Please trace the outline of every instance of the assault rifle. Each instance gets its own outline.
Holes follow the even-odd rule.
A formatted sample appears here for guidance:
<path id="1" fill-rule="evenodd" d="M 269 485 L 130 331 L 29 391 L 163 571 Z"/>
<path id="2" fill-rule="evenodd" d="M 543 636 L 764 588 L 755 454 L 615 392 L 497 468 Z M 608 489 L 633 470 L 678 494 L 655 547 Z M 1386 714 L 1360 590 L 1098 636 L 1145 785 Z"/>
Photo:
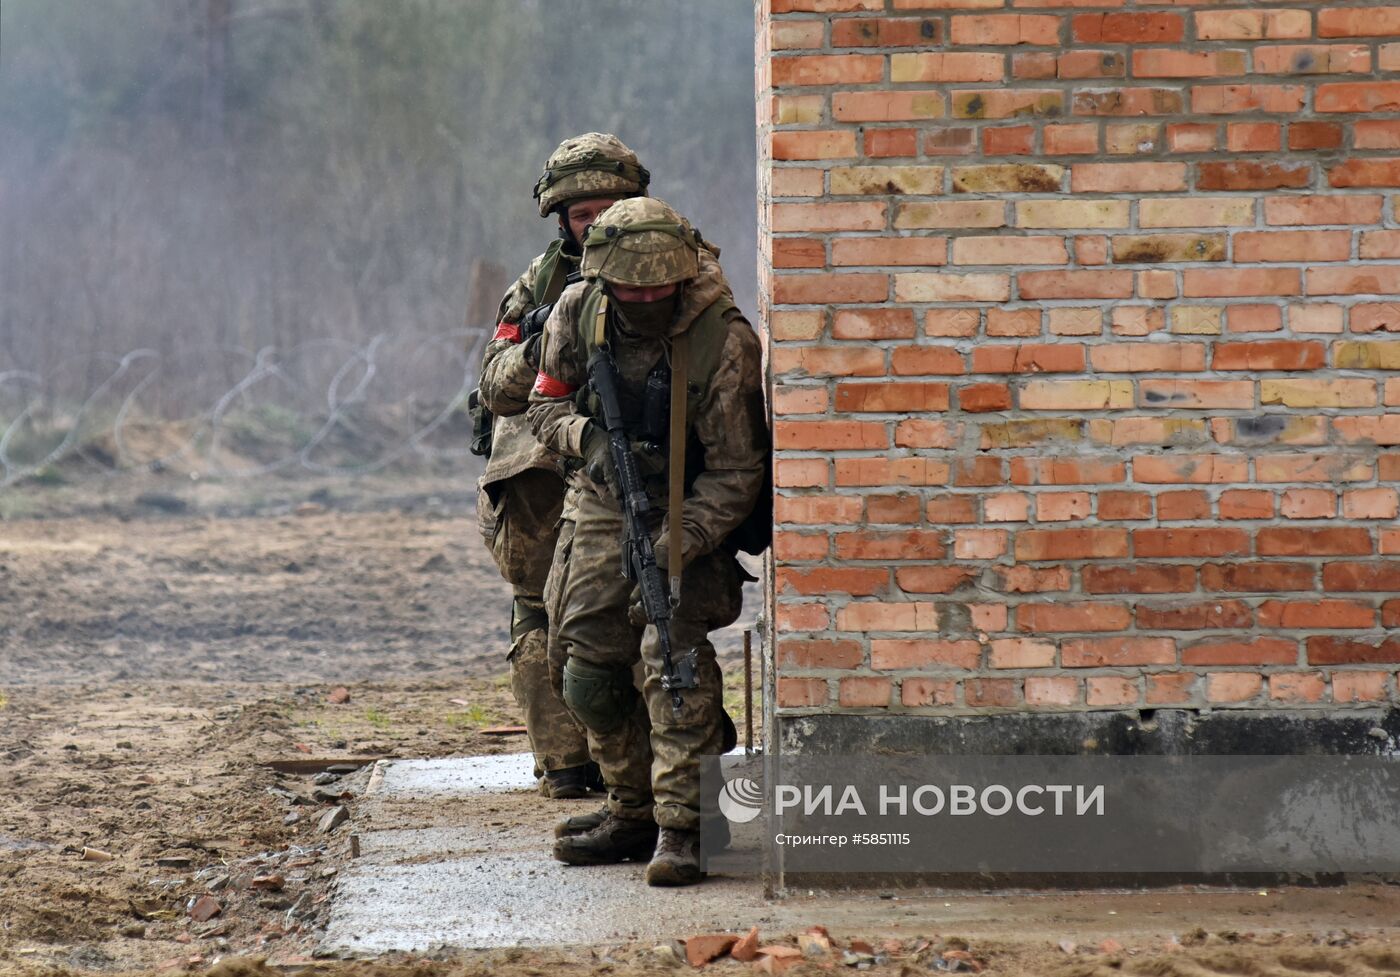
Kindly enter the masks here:
<path id="1" fill-rule="evenodd" d="M 668 692 L 678 713 L 683 703 L 681 690 L 698 688 L 696 650 L 692 649 L 677 658 L 673 657 L 670 626 L 675 605 L 668 594 L 662 571 L 657 562 L 647 520 L 651 506 L 627 437 L 620 400 L 617 368 L 607 347 L 601 346 L 592 354 L 588 365 L 589 383 L 602 408 L 604 426 L 607 432 L 611 458 L 617 473 L 625 526 L 622 563 L 625 576 L 639 587 L 646 619 L 656 628 L 662 659 L 661 687 Z M 682 545 L 677 525 L 672 545 Z"/>

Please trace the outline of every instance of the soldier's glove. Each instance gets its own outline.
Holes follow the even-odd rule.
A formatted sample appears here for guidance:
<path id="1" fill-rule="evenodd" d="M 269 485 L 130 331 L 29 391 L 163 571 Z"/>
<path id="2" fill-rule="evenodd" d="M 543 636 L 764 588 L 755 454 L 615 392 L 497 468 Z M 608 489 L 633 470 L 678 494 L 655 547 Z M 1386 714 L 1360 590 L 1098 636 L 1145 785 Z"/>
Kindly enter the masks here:
<path id="1" fill-rule="evenodd" d="M 548 319 L 553 307 L 552 303 L 537 307 L 522 317 L 519 323 L 521 342 L 525 342 L 543 333 L 545 324 Z"/>
<path id="2" fill-rule="evenodd" d="M 596 482 L 605 483 L 616 499 L 621 500 L 622 496 L 619 479 L 610 452 L 609 438 L 605 430 L 595 422 L 590 421 L 585 427 L 581 441 L 581 449 L 584 469 L 588 476 Z"/>
<path id="3" fill-rule="evenodd" d="M 648 622 L 643 604 L 640 585 L 634 585 L 630 595 L 628 613 L 629 623 L 638 628 L 646 626 Z M 663 534 L 653 547 L 657 565 L 669 587 L 669 543 L 667 535 Z M 682 560 L 683 568 L 691 563 L 695 555 L 692 549 L 687 549 L 683 554 Z"/>

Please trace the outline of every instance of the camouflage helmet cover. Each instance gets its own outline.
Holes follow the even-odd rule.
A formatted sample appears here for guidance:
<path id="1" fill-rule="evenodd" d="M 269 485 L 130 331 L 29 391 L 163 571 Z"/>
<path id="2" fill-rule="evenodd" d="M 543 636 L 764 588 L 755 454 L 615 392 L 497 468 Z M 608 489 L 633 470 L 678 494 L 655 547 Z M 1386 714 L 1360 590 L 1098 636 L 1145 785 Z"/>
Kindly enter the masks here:
<path id="1" fill-rule="evenodd" d="M 618 195 L 625 196 L 644 194 L 651 175 L 641 164 L 636 154 L 614 135 L 594 132 L 567 139 L 552 153 L 546 163 L 544 172 L 533 189 L 542 218 L 561 205 L 575 200 Z"/>
<path id="2" fill-rule="evenodd" d="M 701 238 L 688 221 L 663 201 L 656 198 L 638 197 L 617 201 L 598 217 L 585 236 L 582 269 L 583 277 L 628 286 L 648 287 L 676 283 L 695 277 L 699 272 L 698 254 Z"/>

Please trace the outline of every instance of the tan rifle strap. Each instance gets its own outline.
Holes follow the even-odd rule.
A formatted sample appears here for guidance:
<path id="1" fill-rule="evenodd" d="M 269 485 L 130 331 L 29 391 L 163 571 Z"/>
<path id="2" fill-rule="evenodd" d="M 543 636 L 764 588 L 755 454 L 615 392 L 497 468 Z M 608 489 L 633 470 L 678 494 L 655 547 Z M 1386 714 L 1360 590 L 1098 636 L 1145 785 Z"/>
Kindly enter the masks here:
<path id="1" fill-rule="evenodd" d="M 606 293 L 600 294 L 594 325 L 594 348 L 606 348 L 606 319 L 608 308 L 608 299 Z"/>
<path id="2" fill-rule="evenodd" d="M 689 332 L 683 332 L 672 339 L 668 473 L 669 477 L 669 526 L 668 571 L 672 606 L 679 605 L 683 558 L 684 526 L 683 517 L 687 427 Z"/>

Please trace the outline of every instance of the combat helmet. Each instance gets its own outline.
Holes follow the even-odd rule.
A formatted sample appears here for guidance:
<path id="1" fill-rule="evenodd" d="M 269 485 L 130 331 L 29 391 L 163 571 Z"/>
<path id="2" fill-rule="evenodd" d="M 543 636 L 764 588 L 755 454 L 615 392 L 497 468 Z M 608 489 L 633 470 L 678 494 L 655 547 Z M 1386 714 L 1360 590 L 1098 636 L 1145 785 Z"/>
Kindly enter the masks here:
<path id="1" fill-rule="evenodd" d="M 591 132 L 565 140 L 547 159 L 544 172 L 534 187 L 534 196 L 537 200 L 540 216 L 544 217 L 561 205 L 574 200 L 619 195 L 644 195 L 650 180 L 650 173 L 640 162 L 636 154 L 613 134 Z"/>
<path id="2" fill-rule="evenodd" d="M 601 214 L 591 226 L 583 241 L 584 251 L 581 270 L 584 277 L 626 286 L 646 287 L 677 283 L 696 277 L 699 270 L 698 250 L 702 243 L 699 233 L 675 210 L 658 198 L 638 197 L 618 201 Z"/>

